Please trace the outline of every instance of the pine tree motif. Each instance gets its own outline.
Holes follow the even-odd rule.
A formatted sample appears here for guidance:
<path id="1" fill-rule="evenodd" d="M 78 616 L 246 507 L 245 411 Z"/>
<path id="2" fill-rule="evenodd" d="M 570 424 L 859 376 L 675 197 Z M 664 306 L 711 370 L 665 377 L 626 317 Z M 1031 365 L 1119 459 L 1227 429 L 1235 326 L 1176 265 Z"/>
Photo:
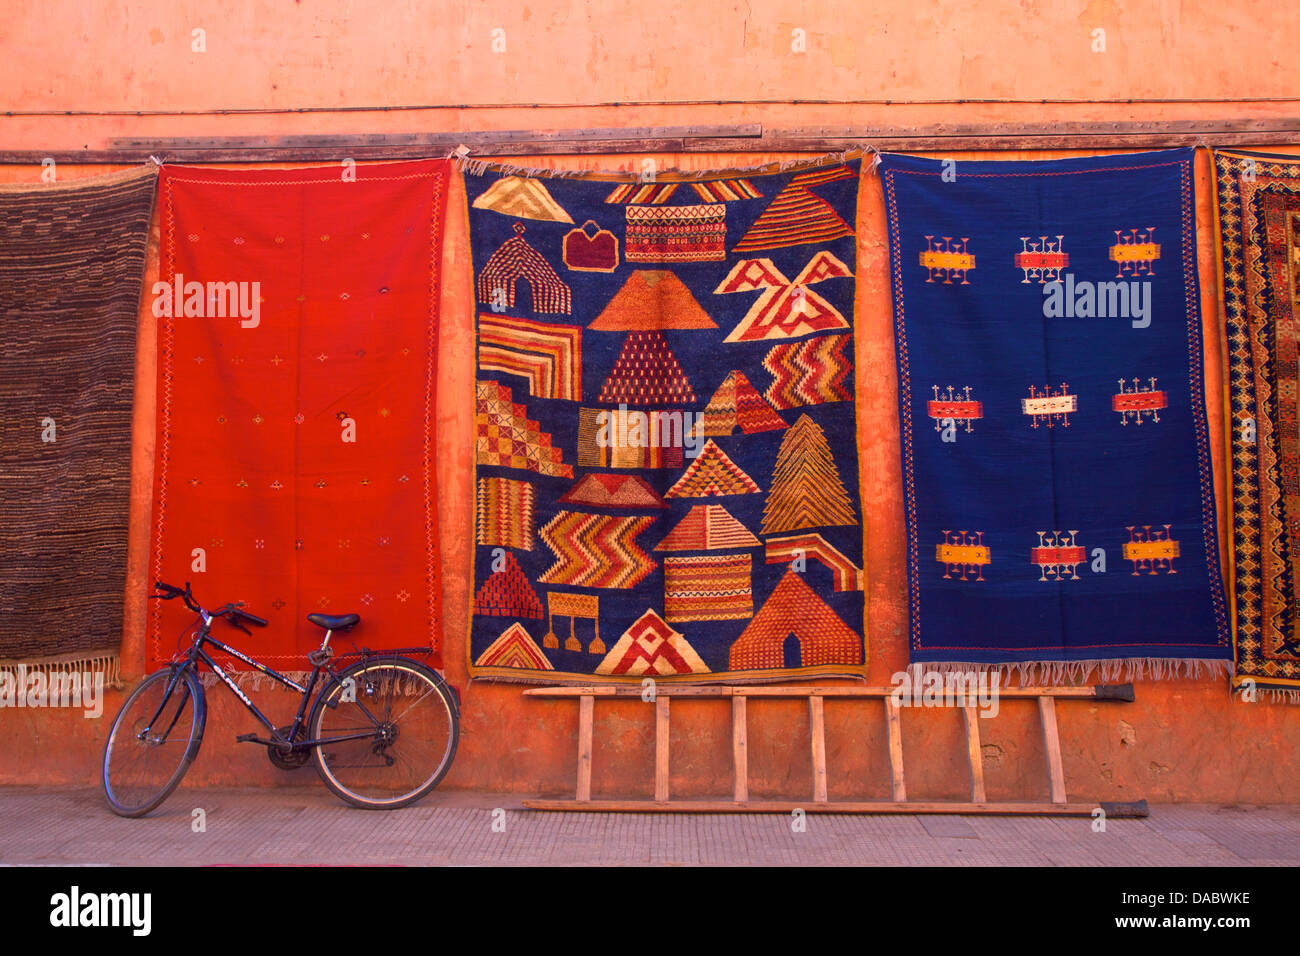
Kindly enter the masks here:
<path id="1" fill-rule="evenodd" d="M 854 510 L 834 462 L 823 430 L 805 413 L 785 434 L 778 452 L 769 494 L 765 505 L 761 533 L 765 535 L 821 526 L 855 525 Z"/>

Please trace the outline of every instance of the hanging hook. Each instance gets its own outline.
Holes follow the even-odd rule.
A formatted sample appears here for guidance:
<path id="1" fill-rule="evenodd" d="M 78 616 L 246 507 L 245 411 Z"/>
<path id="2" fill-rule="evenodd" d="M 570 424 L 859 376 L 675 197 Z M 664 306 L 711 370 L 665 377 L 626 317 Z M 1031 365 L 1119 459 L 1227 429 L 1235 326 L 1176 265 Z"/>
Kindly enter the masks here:
<path id="1" fill-rule="evenodd" d="M 869 168 L 873 172 L 877 169 L 881 162 L 882 157 L 879 149 L 874 144 L 868 144 L 864 147 L 872 156 Z"/>

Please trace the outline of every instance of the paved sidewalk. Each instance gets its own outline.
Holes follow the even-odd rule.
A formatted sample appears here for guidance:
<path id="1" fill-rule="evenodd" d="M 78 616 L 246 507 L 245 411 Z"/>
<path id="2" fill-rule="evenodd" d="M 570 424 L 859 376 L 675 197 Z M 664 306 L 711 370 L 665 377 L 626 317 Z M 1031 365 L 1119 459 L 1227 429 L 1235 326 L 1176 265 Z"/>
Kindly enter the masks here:
<path id="1" fill-rule="evenodd" d="M 0 787 L 0 863 L 183 865 L 272 863 L 301 864 L 605 865 L 1061 865 L 1108 866 L 1296 865 L 1300 860 L 1300 806 L 1154 806 L 1147 820 L 1108 820 L 1106 833 L 1094 833 L 1087 818 L 807 815 L 805 832 L 793 832 L 788 815 L 731 815 L 545 813 L 521 809 L 518 797 L 438 791 L 414 807 L 386 813 L 347 808 L 321 787 L 246 790 L 181 788 L 150 817 L 127 821 L 110 813 L 98 788 Z M 192 832 L 195 808 L 206 811 L 206 832 Z"/>

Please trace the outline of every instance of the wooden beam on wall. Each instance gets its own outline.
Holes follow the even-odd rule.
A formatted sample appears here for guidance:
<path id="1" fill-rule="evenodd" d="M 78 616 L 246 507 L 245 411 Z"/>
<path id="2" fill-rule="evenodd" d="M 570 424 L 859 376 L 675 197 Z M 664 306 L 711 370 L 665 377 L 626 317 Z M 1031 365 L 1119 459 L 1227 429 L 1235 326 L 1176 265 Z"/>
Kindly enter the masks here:
<path id="1" fill-rule="evenodd" d="M 1046 124 L 938 124 L 926 126 L 761 128 L 761 124 L 585 129 L 491 131 L 438 133 L 114 138 L 103 148 L 76 150 L 0 150 L 0 164 L 40 165 L 46 157 L 62 163 L 121 164 L 143 162 L 153 155 L 167 163 L 336 162 L 347 157 L 356 160 L 392 160 L 444 156 L 463 143 L 474 157 L 508 158 L 514 156 L 719 152 L 820 153 L 866 148 L 913 152 L 1164 148 L 1180 146 L 1271 146 L 1300 144 L 1300 117 L 1275 118 L 1193 121 L 1066 122 Z"/>
<path id="2" fill-rule="evenodd" d="M 160 141 L 179 149 L 241 148 L 259 139 L 265 146 L 277 148 L 414 147 L 449 151 L 462 144 L 474 148 L 523 143 L 531 146 L 548 142 L 618 142 L 650 140 L 679 140 L 713 138 L 739 139 L 761 137 L 764 131 L 760 123 L 733 125 L 701 125 L 545 130 L 457 131 L 437 133 L 371 134 L 298 134 L 252 138 L 233 136 L 183 137 L 157 140 L 141 137 L 119 137 L 108 140 L 110 148 L 148 148 Z"/>

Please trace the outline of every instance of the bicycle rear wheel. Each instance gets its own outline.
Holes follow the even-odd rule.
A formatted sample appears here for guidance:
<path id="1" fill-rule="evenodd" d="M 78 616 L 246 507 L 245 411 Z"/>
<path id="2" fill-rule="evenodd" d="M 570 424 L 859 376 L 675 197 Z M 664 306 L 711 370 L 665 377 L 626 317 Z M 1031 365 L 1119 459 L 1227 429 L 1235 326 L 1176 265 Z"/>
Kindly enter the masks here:
<path id="1" fill-rule="evenodd" d="M 126 699 L 110 730 L 104 752 L 102 776 L 105 795 L 112 810 L 120 816 L 137 817 L 146 814 L 162 803 L 178 785 L 198 752 L 206 721 L 206 701 L 202 688 L 193 670 L 168 668 L 149 675 Z"/>
<path id="2" fill-rule="evenodd" d="M 438 672 L 412 659 L 384 656 L 358 662 L 338 674 L 338 683 L 331 683 L 316 699 L 309 722 L 310 739 L 327 741 L 314 747 L 314 761 L 324 783 L 345 802 L 367 809 L 393 809 L 415 803 L 438 785 L 450 767 L 458 745 L 459 715 L 452 693 Z M 357 739 L 331 739 L 352 735 Z"/>

